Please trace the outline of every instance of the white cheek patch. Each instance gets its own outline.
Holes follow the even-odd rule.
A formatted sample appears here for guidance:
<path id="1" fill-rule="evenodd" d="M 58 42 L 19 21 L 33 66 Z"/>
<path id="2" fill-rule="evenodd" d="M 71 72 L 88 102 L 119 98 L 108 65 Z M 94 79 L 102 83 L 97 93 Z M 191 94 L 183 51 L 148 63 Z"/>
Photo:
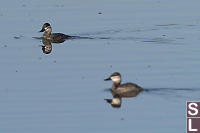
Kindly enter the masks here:
<path id="1" fill-rule="evenodd" d="M 45 31 L 50 32 L 51 31 L 51 27 L 48 26 L 48 27 L 43 28 L 45 29 Z"/>
<path id="2" fill-rule="evenodd" d="M 112 81 L 115 82 L 120 82 L 121 80 L 122 79 L 118 76 L 115 76 L 111 77 Z"/>
<path id="3" fill-rule="evenodd" d="M 52 47 L 50 44 L 49 46 L 47 45 L 46 44 L 45 49 L 49 51 L 50 49 L 51 51 Z"/>
<path id="4" fill-rule="evenodd" d="M 46 30 L 48 30 L 48 27 L 43 28 Z"/>
<path id="5" fill-rule="evenodd" d="M 112 100 L 112 104 L 121 104 L 121 99 L 117 98 L 113 98 Z"/>

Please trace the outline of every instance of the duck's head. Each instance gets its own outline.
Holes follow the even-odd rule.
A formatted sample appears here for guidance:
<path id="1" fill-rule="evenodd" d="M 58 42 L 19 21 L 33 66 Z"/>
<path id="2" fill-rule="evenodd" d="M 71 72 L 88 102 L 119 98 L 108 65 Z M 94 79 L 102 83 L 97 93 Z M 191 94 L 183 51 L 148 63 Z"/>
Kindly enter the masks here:
<path id="1" fill-rule="evenodd" d="M 44 25 L 43 23 L 43 26 L 41 30 L 39 31 L 41 32 L 45 32 L 43 31 L 50 33 L 51 33 L 52 29 L 50 24 L 49 23 L 45 23 Z"/>
<path id="2" fill-rule="evenodd" d="M 110 75 L 107 79 L 104 79 L 104 81 L 112 80 L 114 83 L 120 83 L 121 81 L 121 74 L 118 72 L 114 72 L 114 73 Z"/>

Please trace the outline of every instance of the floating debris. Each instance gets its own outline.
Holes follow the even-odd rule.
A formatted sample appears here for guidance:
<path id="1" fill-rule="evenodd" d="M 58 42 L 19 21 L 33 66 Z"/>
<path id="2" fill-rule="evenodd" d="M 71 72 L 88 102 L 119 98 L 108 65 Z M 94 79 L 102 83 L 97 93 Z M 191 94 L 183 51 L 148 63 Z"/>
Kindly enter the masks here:
<path id="1" fill-rule="evenodd" d="M 122 121 L 126 119 L 122 118 L 120 120 Z"/>
<path id="2" fill-rule="evenodd" d="M 24 36 L 21 35 L 19 36 L 15 36 L 12 38 L 17 39 L 22 39 L 20 38 Z"/>
<path id="3" fill-rule="evenodd" d="M 22 7 L 26 7 L 27 5 L 26 4 L 22 4 Z"/>

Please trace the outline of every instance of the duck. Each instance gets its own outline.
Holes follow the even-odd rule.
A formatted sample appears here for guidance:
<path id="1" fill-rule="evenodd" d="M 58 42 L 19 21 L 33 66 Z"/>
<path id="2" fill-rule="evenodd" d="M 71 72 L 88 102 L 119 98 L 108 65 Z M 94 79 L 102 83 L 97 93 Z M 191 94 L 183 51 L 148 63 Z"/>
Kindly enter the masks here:
<path id="1" fill-rule="evenodd" d="M 119 99 L 119 95 L 121 97 L 134 97 L 138 95 L 138 93 L 142 91 L 144 89 L 138 85 L 134 83 L 129 82 L 127 83 L 121 84 L 122 78 L 121 79 L 121 75 L 119 72 L 115 72 L 113 73 L 107 78 L 103 80 L 106 81 L 112 80 L 113 82 L 111 90 L 113 96 L 118 96 Z"/>
<path id="2" fill-rule="evenodd" d="M 48 23 L 44 23 L 41 30 L 40 31 L 40 32 L 44 32 L 43 36 L 42 37 L 43 39 L 47 39 L 53 41 L 61 41 L 62 43 L 63 40 L 72 38 L 72 36 L 66 35 L 62 33 L 52 33 L 52 29 L 50 24 Z"/>

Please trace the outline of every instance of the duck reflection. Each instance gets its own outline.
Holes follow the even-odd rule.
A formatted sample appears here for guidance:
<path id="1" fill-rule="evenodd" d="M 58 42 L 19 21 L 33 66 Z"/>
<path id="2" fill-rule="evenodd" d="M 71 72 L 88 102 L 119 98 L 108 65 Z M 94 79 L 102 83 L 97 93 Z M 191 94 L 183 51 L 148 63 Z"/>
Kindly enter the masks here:
<path id="1" fill-rule="evenodd" d="M 106 80 L 105 78 L 105 81 L 112 80 L 113 82 L 112 89 L 111 87 L 110 91 L 113 97 L 112 99 L 105 99 L 106 101 L 112 105 L 112 107 L 118 108 L 121 107 L 122 99 L 122 98 L 135 97 L 143 90 L 143 88 L 134 83 L 127 83 L 121 84 L 121 74 L 118 72 L 114 72 L 114 73 L 110 75 Z"/>
<path id="2" fill-rule="evenodd" d="M 42 50 L 44 54 L 50 54 L 52 50 L 52 43 L 62 43 L 66 40 L 58 40 L 60 41 L 56 40 L 42 39 L 42 43 L 45 45 L 42 45 Z"/>
<path id="3" fill-rule="evenodd" d="M 114 95 L 112 99 L 103 99 L 105 100 L 110 104 L 111 104 L 112 107 L 116 108 L 120 108 L 121 106 L 121 101 L 122 103 L 121 96 L 119 95 Z"/>
<path id="4" fill-rule="evenodd" d="M 42 45 L 42 50 L 44 54 L 50 54 L 52 50 L 52 45 L 50 40 L 44 39 L 43 38 L 42 43 L 45 45 Z"/>

